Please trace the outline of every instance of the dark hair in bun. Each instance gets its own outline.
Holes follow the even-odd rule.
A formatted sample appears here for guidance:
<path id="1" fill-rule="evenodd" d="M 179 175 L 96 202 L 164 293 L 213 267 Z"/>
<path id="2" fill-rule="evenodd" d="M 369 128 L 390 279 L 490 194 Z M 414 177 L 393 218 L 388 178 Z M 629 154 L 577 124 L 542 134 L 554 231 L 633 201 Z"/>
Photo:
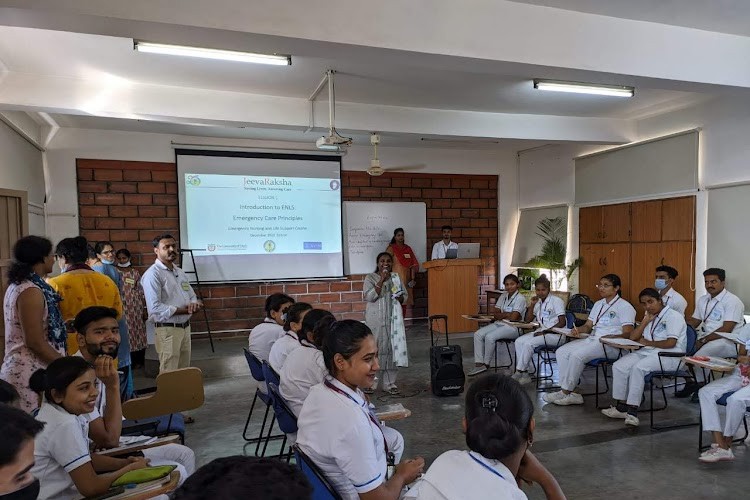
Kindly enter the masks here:
<path id="1" fill-rule="evenodd" d="M 322 341 L 327 328 L 322 326 L 319 330 L 315 328 L 323 319 L 328 318 L 335 320 L 334 315 L 329 311 L 322 309 L 312 309 L 303 318 L 301 330 L 298 335 L 300 340 L 305 339 L 315 344 L 320 349 L 322 346 Z"/>
<path id="2" fill-rule="evenodd" d="M 287 316 L 284 327 L 284 331 L 290 331 L 292 322 L 298 323 L 303 313 L 312 309 L 312 305 L 308 303 L 302 302 L 295 302 L 287 311 Z"/>
<path id="3" fill-rule="evenodd" d="M 351 358 L 360 348 L 362 340 L 368 336 L 372 335 L 372 332 L 366 324 L 355 320 L 347 320 L 337 321 L 332 316 L 323 319 L 316 324 L 314 334 L 317 338 L 318 334 L 323 336 L 322 347 L 323 356 L 326 367 L 331 375 L 335 376 L 336 370 L 333 361 L 335 355 L 340 354 L 346 359 Z"/>
<path id="4" fill-rule="evenodd" d="M 83 358 L 78 356 L 65 356 L 57 359 L 51 362 L 46 369 L 40 369 L 34 372 L 30 378 L 29 383 L 29 387 L 34 391 L 38 393 L 43 392 L 47 401 L 51 403 L 55 403 L 52 392 L 54 390 L 59 395 L 64 393 L 70 384 L 89 370 L 95 369 L 90 363 Z"/>
<path id="5" fill-rule="evenodd" d="M 490 374 L 477 379 L 469 388 L 466 395 L 465 415 L 467 424 L 466 441 L 468 447 L 488 459 L 502 460 L 513 454 L 530 438 L 529 429 L 534 409 L 531 400 L 519 383 L 509 377 L 498 374 Z"/>

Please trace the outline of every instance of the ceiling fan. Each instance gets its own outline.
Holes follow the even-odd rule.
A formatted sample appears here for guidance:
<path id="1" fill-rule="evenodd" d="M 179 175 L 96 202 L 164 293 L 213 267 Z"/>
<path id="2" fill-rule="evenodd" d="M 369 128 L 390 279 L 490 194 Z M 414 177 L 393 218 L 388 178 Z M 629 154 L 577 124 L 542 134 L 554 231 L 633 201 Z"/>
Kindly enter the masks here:
<path id="1" fill-rule="evenodd" d="M 370 161 L 370 167 L 366 170 L 369 175 L 374 176 L 380 176 L 387 172 L 401 171 L 416 170 L 424 168 L 425 164 L 420 164 L 390 167 L 386 168 L 382 167 L 378 155 L 378 146 L 380 143 L 380 136 L 376 133 L 372 133 L 370 137 L 370 142 L 373 147 L 373 157 Z"/>

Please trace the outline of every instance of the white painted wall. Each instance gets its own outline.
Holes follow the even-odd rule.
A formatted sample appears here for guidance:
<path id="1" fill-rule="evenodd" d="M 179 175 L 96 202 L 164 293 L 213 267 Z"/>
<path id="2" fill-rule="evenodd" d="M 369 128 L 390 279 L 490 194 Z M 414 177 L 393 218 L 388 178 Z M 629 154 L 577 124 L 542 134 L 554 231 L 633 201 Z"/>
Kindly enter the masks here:
<path id="1" fill-rule="evenodd" d="M 290 148 L 309 147 L 309 144 L 246 140 L 233 140 L 119 131 L 61 128 L 50 144 L 47 154 L 49 182 L 52 187 L 48 201 L 48 225 L 51 238 L 55 241 L 78 233 L 78 211 L 75 162 L 77 158 L 104 159 L 139 161 L 174 162 L 174 151 L 171 145 L 172 141 L 182 143 L 263 148 Z M 443 149 L 433 148 L 392 148 L 384 147 L 379 149 L 379 155 L 384 166 L 410 165 L 424 163 L 426 167 L 415 172 L 499 175 L 499 272 L 505 272 L 509 269 L 517 217 L 517 185 L 515 153 L 511 151 Z M 371 149 L 367 146 L 352 146 L 342 161 L 343 170 L 364 170 L 369 167 Z"/>
<path id="2" fill-rule="evenodd" d="M 27 191 L 29 203 L 40 205 L 44 203 L 45 187 L 42 153 L 5 123 L 0 120 L 0 188 Z M 44 235 L 46 231 L 41 208 L 31 205 L 29 209 L 29 230 L 31 234 Z"/>

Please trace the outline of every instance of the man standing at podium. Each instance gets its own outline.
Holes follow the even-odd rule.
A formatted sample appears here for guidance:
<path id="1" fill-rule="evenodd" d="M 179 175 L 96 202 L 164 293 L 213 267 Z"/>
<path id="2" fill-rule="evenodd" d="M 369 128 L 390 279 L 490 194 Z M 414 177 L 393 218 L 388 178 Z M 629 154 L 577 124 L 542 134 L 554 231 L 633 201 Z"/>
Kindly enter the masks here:
<path id="1" fill-rule="evenodd" d="M 452 226 L 448 225 L 442 225 L 442 240 L 434 244 L 431 256 L 431 260 L 440 259 L 446 259 L 448 250 L 458 248 L 458 244 L 452 241 L 451 240 Z"/>

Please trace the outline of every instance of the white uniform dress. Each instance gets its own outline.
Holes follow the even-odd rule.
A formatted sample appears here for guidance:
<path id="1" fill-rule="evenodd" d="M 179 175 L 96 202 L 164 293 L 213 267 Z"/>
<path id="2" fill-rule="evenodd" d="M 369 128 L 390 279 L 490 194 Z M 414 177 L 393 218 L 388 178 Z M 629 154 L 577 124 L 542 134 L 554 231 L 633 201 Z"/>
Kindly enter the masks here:
<path id="1" fill-rule="evenodd" d="M 478 453 L 465 451 L 451 450 L 440 455 L 432 464 L 424 476 L 413 485 L 403 498 L 407 500 L 450 500 L 483 499 L 524 500 L 528 498 L 519 487 L 512 472 L 500 461 L 487 459 Z"/>
<path id="2" fill-rule="evenodd" d="M 697 331 L 699 339 L 708 335 L 721 327 L 725 321 L 737 322 L 733 331 L 737 331 L 744 323 L 744 305 L 738 297 L 725 289 L 715 297 L 705 294 L 699 298 L 692 317 L 702 321 Z M 705 356 L 728 357 L 735 357 L 737 353 L 736 346 L 731 340 L 721 338 L 707 343 L 697 351 L 696 355 Z M 702 370 L 695 370 L 697 382 L 703 382 L 705 377 Z"/>
<path id="3" fill-rule="evenodd" d="M 191 449 L 183 445 L 170 443 L 165 445 L 150 448 L 142 450 L 144 457 L 150 459 L 152 466 L 163 465 L 172 465 L 176 466 L 180 476 L 179 484 L 181 485 L 195 470 L 195 454 Z M 98 379 L 96 379 L 96 386 L 99 392 L 94 411 L 90 413 L 80 415 L 80 418 L 85 420 L 87 424 L 87 428 L 96 419 L 103 418 L 106 406 L 106 389 L 103 383 Z M 80 350 L 75 355 L 81 357 Z"/>
<path id="4" fill-rule="evenodd" d="M 448 249 L 458 249 L 458 244 L 452 241 L 446 246 L 442 240 L 434 244 L 432 250 L 431 256 L 431 260 L 440 259 L 445 259 Z"/>
<path id="5" fill-rule="evenodd" d="M 272 368 L 279 374 L 289 354 L 294 350 L 301 346 L 297 334 L 293 331 L 284 331 L 284 334 L 274 342 L 269 352 L 268 361 Z"/>
<path id="6" fill-rule="evenodd" d="M 483 363 L 488 366 L 493 364 L 495 357 L 496 341 L 500 339 L 513 339 L 518 337 L 518 329 L 506 324 L 501 321 L 496 321 L 481 328 L 474 333 L 474 354 L 476 363 Z M 526 300 L 518 290 L 512 296 L 506 292 L 502 294 L 495 304 L 495 308 L 500 310 L 504 313 L 518 312 L 523 317 L 526 307 Z"/>
<path id="7" fill-rule="evenodd" d="M 81 497 L 69 473 L 91 461 L 88 437 L 88 423 L 86 419 L 69 413 L 61 407 L 45 401 L 42 405 L 35 419 L 46 423 L 43 430 L 35 438 L 35 446 L 34 453 L 35 463 L 31 470 L 31 474 L 40 481 L 41 488 L 38 498 L 42 500 L 52 499 L 59 500 L 67 500 Z"/>
<path id="8" fill-rule="evenodd" d="M 312 387 L 323 382 L 328 374 L 321 351 L 311 344 L 303 340 L 301 347 L 290 353 L 280 372 L 280 393 L 295 415 L 299 416 L 304 402 Z"/>
<path id="9" fill-rule="evenodd" d="M 685 298 L 677 291 L 670 287 L 668 291 L 662 295 L 661 299 L 663 304 L 668 307 L 675 310 L 679 313 L 684 316 L 688 304 Z"/>
<path id="10" fill-rule="evenodd" d="M 608 304 L 605 298 L 597 301 L 594 305 L 588 319 L 593 323 L 593 331 L 588 338 L 569 342 L 559 348 L 556 352 L 560 375 L 560 385 L 563 390 L 572 391 L 576 388 L 586 363 L 597 358 L 607 357 L 613 360 L 618 357 L 618 350 L 609 346 L 605 346 L 599 342 L 599 338 L 606 335 L 622 334 L 623 326 L 634 325 L 636 312 L 632 305 L 620 296 L 615 296 Z"/>
<path id="11" fill-rule="evenodd" d="M 735 436 L 742 423 L 748 406 L 750 406 L 750 385 L 743 386 L 739 366 L 731 375 L 727 375 L 708 384 L 698 391 L 703 429 L 705 431 L 722 431 L 724 436 Z M 722 430 L 718 406 L 715 402 L 724 394 L 731 391 L 737 391 L 728 397 L 725 414 L 726 419 Z M 750 339 L 750 325 L 746 325 L 736 331 L 740 339 L 746 342 Z"/>
<path id="12" fill-rule="evenodd" d="M 380 424 L 371 413 L 363 393 L 358 389 L 354 391 L 334 378 L 328 376 L 325 382 L 313 387 L 303 405 L 298 421 L 297 443 L 320 469 L 344 500 L 359 500 L 359 493 L 366 493 L 376 488 L 386 480 L 387 465 L 386 448 L 395 455 L 397 463 L 400 459 L 404 446 L 402 436 L 396 431 Z"/>
<path id="13" fill-rule="evenodd" d="M 563 300 L 555 295 L 549 294 L 544 301 L 540 300 L 533 306 L 534 320 L 540 324 L 540 328 L 532 332 L 527 333 L 516 339 L 515 343 L 517 370 L 522 371 L 528 371 L 530 367 L 535 348 L 545 345 L 550 346 L 555 346 L 562 345 L 565 337 L 559 334 L 550 333 L 543 335 L 535 336 L 535 332 L 555 327 L 559 320 L 559 316 L 565 316 L 565 305 Z"/>
<path id="14" fill-rule="evenodd" d="M 667 349 L 660 349 L 653 347 L 645 347 L 624 356 L 613 364 L 613 387 L 612 392 L 613 398 L 619 401 L 626 401 L 628 405 L 639 406 L 641 401 L 645 383 L 645 377 L 649 372 L 662 370 L 669 371 L 675 370 L 680 362 L 680 358 L 662 357 L 660 363 L 659 352 L 684 352 L 686 348 L 687 337 L 686 332 L 687 326 L 683 315 L 671 308 L 666 307 L 645 327 L 643 338 L 652 341 L 662 341 L 671 338 L 677 339 L 675 347 Z"/>
<path id="15" fill-rule="evenodd" d="M 275 342 L 284 335 L 283 327 L 270 318 L 265 318 L 263 322 L 252 329 L 249 337 L 248 350 L 260 360 L 268 361 L 271 349 Z"/>

